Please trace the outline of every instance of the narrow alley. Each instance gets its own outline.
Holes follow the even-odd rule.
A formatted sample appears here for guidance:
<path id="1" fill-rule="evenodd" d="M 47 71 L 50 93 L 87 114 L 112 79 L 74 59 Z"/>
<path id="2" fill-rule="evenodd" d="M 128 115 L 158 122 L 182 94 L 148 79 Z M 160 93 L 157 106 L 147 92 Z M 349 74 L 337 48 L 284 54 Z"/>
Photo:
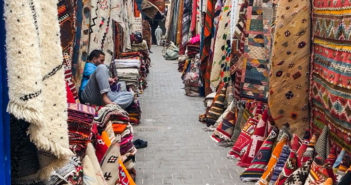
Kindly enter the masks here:
<path id="1" fill-rule="evenodd" d="M 136 157 L 138 163 L 137 170 L 137 184 L 154 185 L 164 184 L 175 185 L 200 185 L 241 184 L 239 177 L 242 169 L 236 166 L 235 161 L 225 158 L 229 148 L 218 147 L 210 138 L 210 133 L 203 130 L 205 126 L 198 121 L 198 115 L 204 112 L 203 98 L 185 96 L 182 81 L 180 78 L 180 74 L 177 70 L 177 61 L 165 61 L 161 55 L 162 48 L 153 46 L 151 57 L 152 65 L 150 73 L 148 77 L 148 87 L 141 96 L 141 106 L 143 111 L 141 124 L 135 127 L 135 139 L 139 138 L 148 141 L 148 148 L 138 150 Z"/>

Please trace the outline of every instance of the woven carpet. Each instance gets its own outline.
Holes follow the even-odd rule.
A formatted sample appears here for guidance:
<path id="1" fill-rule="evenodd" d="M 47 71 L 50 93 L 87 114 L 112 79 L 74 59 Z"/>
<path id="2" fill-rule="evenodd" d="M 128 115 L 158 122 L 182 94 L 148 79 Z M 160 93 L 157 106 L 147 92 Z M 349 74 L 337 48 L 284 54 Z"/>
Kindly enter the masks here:
<path id="1" fill-rule="evenodd" d="M 229 35 L 227 31 L 228 30 L 230 25 L 231 1 L 227 0 L 225 4 L 222 8 L 221 14 L 220 14 L 217 32 L 215 42 L 213 60 L 210 80 L 212 88 L 216 88 L 221 81 L 226 82 L 230 81 L 229 80 L 230 74 L 229 70 L 230 68 L 230 62 L 231 44 L 230 39 L 231 41 L 230 34 Z"/>
<path id="2" fill-rule="evenodd" d="M 213 91 L 210 87 L 210 79 L 212 64 L 212 60 L 210 60 L 211 50 L 211 43 L 214 32 L 213 28 L 214 26 L 213 21 L 215 14 L 214 16 L 214 11 L 215 11 L 214 7 L 217 1 L 215 0 L 208 0 L 207 3 L 207 8 L 204 20 L 204 24 L 201 37 L 202 37 L 201 42 L 200 52 L 201 66 L 201 72 L 205 89 L 205 96 L 211 93 Z"/>
<path id="3" fill-rule="evenodd" d="M 239 166 L 244 167 L 249 167 L 253 159 L 263 143 L 268 134 L 268 130 L 269 124 L 267 121 L 268 117 L 268 110 L 265 110 L 263 114 L 258 116 L 259 118 L 259 120 L 256 127 L 255 128 L 254 132 L 251 137 L 251 142 L 248 147 L 248 148 L 245 153 L 241 158 L 238 164 Z"/>
<path id="4" fill-rule="evenodd" d="M 163 0 L 147 0 L 143 1 L 141 6 L 143 13 L 147 16 L 152 19 L 155 17 L 158 12 L 163 13 L 165 9 L 165 1 Z"/>
<path id="5" fill-rule="evenodd" d="M 283 0 L 278 2 L 277 14 L 272 55 L 272 62 L 271 71 L 272 75 L 269 80 L 270 89 L 269 102 L 269 108 L 275 123 L 278 127 L 282 127 L 287 122 L 290 126 L 290 131 L 302 137 L 305 131 L 309 128 L 308 121 L 309 116 L 308 105 L 308 97 L 309 81 L 308 70 L 309 72 L 310 50 L 310 1 L 295 1 Z M 293 11 L 286 11 L 289 7 L 294 7 Z"/>
<path id="6" fill-rule="evenodd" d="M 241 180 L 245 182 L 250 181 L 255 181 L 259 180 L 262 175 L 265 171 L 265 167 L 266 167 L 270 159 L 272 152 L 274 143 L 277 138 L 279 132 L 277 128 L 275 127 L 274 127 L 268 136 L 255 156 L 255 157 L 251 164 L 240 176 Z"/>
<path id="7" fill-rule="evenodd" d="M 81 32 L 79 40 L 80 40 L 78 57 L 77 60 L 77 66 L 75 66 L 76 70 L 74 80 L 75 78 L 76 87 L 80 87 L 81 80 L 85 64 L 87 60 L 89 53 L 89 38 L 90 34 L 91 15 L 91 0 L 83 0 L 83 5 L 81 27 Z"/>
<path id="8" fill-rule="evenodd" d="M 312 34 L 313 32 L 312 59 L 312 79 L 310 91 L 312 114 L 312 131 L 316 133 L 320 133 L 325 124 L 330 128 L 330 138 L 332 146 L 337 146 L 338 150 L 343 147 L 349 152 L 351 152 L 351 136 L 347 133 L 351 132 L 351 109 L 350 82 L 351 48 L 351 31 L 350 33 L 351 19 L 350 15 L 351 7 L 349 1 L 338 0 L 331 4 L 326 0 L 314 0 L 313 5 Z"/>
<path id="9" fill-rule="evenodd" d="M 236 107 L 236 103 L 237 102 L 233 101 L 232 102 L 221 116 L 222 117 L 222 121 L 220 121 L 216 129 L 213 133 L 211 137 L 217 142 L 230 141 L 234 130 L 234 126 L 236 121 L 236 117 L 235 113 L 237 108 Z M 219 117 L 217 121 L 220 119 Z"/>
<path id="10" fill-rule="evenodd" d="M 59 0 L 58 5 L 58 17 L 60 25 L 61 39 L 62 50 L 63 54 L 63 58 L 65 73 L 65 79 L 67 82 L 72 92 L 75 97 L 76 100 L 78 95 L 77 90 L 75 84 L 73 80 L 72 67 L 73 66 L 72 61 L 75 37 L 76 27 L 76 10 L 77 6 L 76 1 L 70 0 Z"/>
<path id="11" fill-rule="evenodd" d="M 186 45 L 189 39 L 189 33 L 191 21 L 192 5 L 192 1 L 190 0 L 184 0 L 184 8 L 182 20 L 182 26 L 181 33 L 182 31 L 181 37 L 181 41 L 179 44 L 179 50 L 180 48 L 179 54 L 183 54 L 185 53 Z"/>
<path id="12" fill-rule="evenodd" d="M 113 27 L 111 17 L 111 1 L 110 1 L 91 0 L 91 21 L 90 28 L 89 53 L 94 50 L 98 49 L 102 50 L 105 54 L 105 63 L 108 64 L 112 61 L 114 52 L 114 44 L 112 36 L 113 35 L 112 28 Z"/>
<path id="13" fill-rule="evenodd" d="M 262 113 L 261 112 L 261 110 L 256 110 L 254 111 L 253 112 L 253 116 L 248 118 L 247 121 L 241 130 L 241 132 L 237 139 L 236 140 L 230 152 L 231 155 L 236 158 L 240 159 L 246 152 L 249 148 L 250 147 L 250 143 L 252 143 L 252 138 L 251 138 L 255 131 L 255 129 L 259 121 L 258 114 Z M 258 108 L 256 109 L 261 109 L 262 107 Z M 256 112 L 260 112 L 258 113 L 256 115 Z"/>
<path id="14" fill-rule="evenodd" d="M 245 43 L 246 47 L 245 46 L 244 69 L 244 79 L 241 87 L 241 97 L 244 98 L 253 99 L 261 101 L 267 101 L 268 95 L 268 71 L 267 66 L 269 61 L 266 52 L 264 37 L 265 32 L 263 28 L 263 2 L 254 0 L 249 2 L 246 15 L 247 19 L 246 31 L 247 35 Z"/>

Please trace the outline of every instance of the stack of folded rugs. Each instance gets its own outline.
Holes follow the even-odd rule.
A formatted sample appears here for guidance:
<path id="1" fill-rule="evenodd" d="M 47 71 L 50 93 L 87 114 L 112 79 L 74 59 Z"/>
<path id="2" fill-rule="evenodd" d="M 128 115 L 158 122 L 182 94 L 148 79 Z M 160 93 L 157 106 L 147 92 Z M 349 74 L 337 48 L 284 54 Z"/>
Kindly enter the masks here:
<path id="1" fill-rule="evenodd" d="M 74 185 L 83 183 L 83 177 L 87 175 L 82 171 L 87 169 L 82 168 L 86 166 L 84 159 L 86 155 L 87 147 L 88 143 L 92 142 L 92 129 L 95 112 L 94 108 L 83 104 L 69 103 L 68 106 L 68 122 L 69 142 L 70 148 L 75 155 L 71 157 L 70 161 L 66 165 L 59 169 L 55 169 L 55 172 L 51 175 L 50 179 L 45 183 L 49 185 L 62 184 L 70 184 Z M 99 168 L 100 166 L 95 167 Z"/>
<path id="2" fill-rule="evenodd" d="M 187 47 L 187 54 L 189 58 L 194 58 L 198 53 L 199 55 L 200 49 L 200 45 L 199 43 L 197 44 L 188 44 Z"/>
<path id="3" fill-rule="evenodd" d="M 133 130 L 132 126 L 129 121 L 129 116 L 127 112 L 117 105 L 113 104 L 109 104 L 101 108 L 98 112 L 98 116 L 94 118 L 98 126 L 99 132 L 103 132 L 107 133 L 108 137 L 110 138 L 111 142 L 117 142 L 120 147 L 120 154 L 123 162 L 128 171 L 134 171 L 135 157 L 136 151 L 137 151 L 132 141 L 133 139 Z"/>
<path id="4" fill-rule="evenodd" d="M 200 37 L 201 36 L 197 35 L 193 37 L 192 37 L 187 44 L 186 49 L 187 47 L 187 55 L 189 58 L 193 58 L 198 54 L 200 53 Z"/>
<path id="5" fill-rule="evenodd" d="M 69 103 L 68 106 L 68 123 L 69 137 L 70 149 L 75 153 L 80 156 L 84 156 L 87 143 L 91 141 L 91 129 L 95 114 L 95 109 L 92 107 L 82 104 L 73 103 Z"/>
<path id="6" fill-rule="evenodd" d="M 186 55 L 181 55 L 180 57 L 179 55 L 178 62 L 178 71 L 182 73 L 184 72 L 185 68 L 186 62 L 188 59 Z"/>
<path id="7" fill-rule="evenodd" d="M 130 52 L 122 53 L 119 59 L 115 60 L 118 75 L 121 81 L 125 81 L 127 86 L 132 88 L 134 92 L 141 93 L 145 89 L 147 85 L 146 80 L 147 75 L 149 71 L 150 61 L 148 57 L 148 53 L 140 51 Z M 136 96 L 132 104 L 128 107 L 126 109 L 129 115 L 129 122 L 133 125 L 137 125 L 140 123 L 141 115 L 141 111 L 140 104 Z M 138 75 L 135 73 L 137 72 L 131 73 L 127 70 L 132 70 L 134 69 L 138 69 Z"/>
<path id="8" fill-rule="evenodd" d="M 147 52 L 143 51 L 137 51 L 133 52 L 129 52 L 123 53 L 119 56 L 120 58 L 115 60 L 117 65 L 116 64 L 118 76 L 121 80 L 126 82 L 127 86 L 131 86 L 135 92 L 141 92 L 147 87 L 147 83 L 146 78 L 149 72 L 150 63 L 150 59 Z"/>
<path id="9" fill-rule="evenodd" d="M 125 52 L 120 54 L 119 58 L 122 59 L 139 58 L 140 62 L 139 75 L 139 84 L 142 89 L 138 89 L 141 91 L 147 87 L 147 83 L 146 78 L 149 72 L 149 68 L 151 63 L 150 61 L 151 61 L 149 57 L 148 51 L 136 51 L 132 52 Z"/>
<path id="10" fill-rule="evenodd" d="M 197 57 L 190 59 L 192 60 L 187 60 L 189 61 L 185 67 L 185 71 L 182 76 L 183 82 L 185 87 L 184 87 L 186 96 L 187 95 L 188 96 L 196 97 L 194 96 L 200 96 L 200 89 L 201 85 L 200 78 L 200 59 L 198 54 Z"/>
<path id="11" fill-rule="evenodd" d="M 140 72 L 139 72 L 141 64 L 141 62 L 139 58 L 130 58 L 126 59 L 115 59 L 118 77 L 120 81 L 125 81 L 127 86 L 132 87 L 133 87 L 134 90 L 140 89 L 141 87 L 139 82 L 140 76 Z"/>
<path id="12" fill-rule="evenodd" d="M 141 115 L 141 111 L 140 104 L 138 100 L 135 100 L 126 110 L 129 114 L 129 120 L 132 125 L 136 125 L 140 124 Z"/>

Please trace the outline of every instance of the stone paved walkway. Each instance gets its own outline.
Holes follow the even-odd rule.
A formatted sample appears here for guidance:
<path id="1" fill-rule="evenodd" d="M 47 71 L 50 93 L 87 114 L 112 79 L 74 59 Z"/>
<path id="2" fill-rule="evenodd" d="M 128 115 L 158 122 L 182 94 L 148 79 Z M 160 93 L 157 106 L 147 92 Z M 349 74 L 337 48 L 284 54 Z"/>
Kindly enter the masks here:
<path id="1" fill-rule="evenodd" d="M 210 138 L 210 133 L 203 131 L 204 125 L 198 122 L 198 115 L 204 113 L 203 99 L 185 96 L 182 82 L 180 78 L 180 74 L 177 70 L 177 61 L 165 61 L 161 55 L 162 48 L 153 46 L 151 57 L 152 63 L 151 71 L 148 78 L 148 87 L 141 96 L 142 116 L 142 123 L 138 126 L 134 127 L 135 133 L 135 139 L 139 138 L 148 141 L 148 147 L 144 149 L 139 149 L 136 156 L 137 182 L 138 185 L 202 185 L 229 185 L 244 184 L 239 180 L 239 175 L 242 169 L 235 166 L 235 162 L 226 158 L 226 154 L 229 148 L 223 148 L 216 145 Z"/>

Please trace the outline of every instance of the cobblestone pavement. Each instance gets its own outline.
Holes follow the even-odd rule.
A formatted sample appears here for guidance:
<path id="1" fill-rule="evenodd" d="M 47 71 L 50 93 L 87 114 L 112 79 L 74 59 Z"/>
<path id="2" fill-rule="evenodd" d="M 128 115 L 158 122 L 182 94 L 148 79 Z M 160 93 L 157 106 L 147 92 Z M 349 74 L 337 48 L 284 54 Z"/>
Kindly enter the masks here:
<path id="1" fill-rule="evenodd" d="M 139 149 L 136 156 L 137 184 L 154 185 L 230 185 L 243 184 L 238 177 L 243 170 L 235 165 L 236 162 L 225 158 L 229 148 L 218 147 L 210 138 L 210 133 L 203 131 L 204 125 L 198 121 L 198 115 L 204 113 L 204 108 L 203 99 L 185 96 L 182 82 L 180 78 L 180 74 L 177 70 L 177 61 L 165 61 L 161 55 L 162 48 L 153 45 L 151 57 L 152 65 L 148 80 L 148 87 L 140 97 L 142 109 L 142 123 L 138 126 L 134 127 L 135 133 L 135 139 L 139 138 L 148 141 L 148 147 L 143 149 Z"/>

